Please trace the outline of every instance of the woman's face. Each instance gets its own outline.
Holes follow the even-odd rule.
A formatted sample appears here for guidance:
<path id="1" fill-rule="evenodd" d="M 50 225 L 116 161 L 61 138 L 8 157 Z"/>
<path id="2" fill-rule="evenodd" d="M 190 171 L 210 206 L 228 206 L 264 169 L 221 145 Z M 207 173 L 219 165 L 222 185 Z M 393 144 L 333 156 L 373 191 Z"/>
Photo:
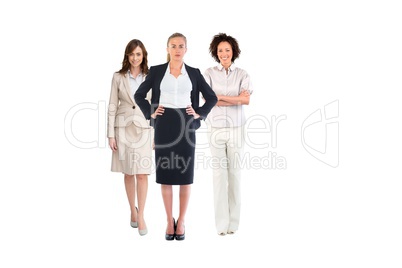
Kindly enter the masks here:
<path id="1" fill-rule="evenodd" d="M 143 60 L 143 54 L 142 49 L 138 46 L 128 55 L 129 63 L 130 63 L 132 67 L 139 67 Z"/>
<path id="2" fill-rule="evenodd" d="M 217 49 L 217 54 L 220 62 L 223 66 L 227 66 L 231 65 L 233 52 L 232 49 L 232 48 L 229 42 L 224 41 L 220 43 L 219 42 Z"/>
<path id="3" fill-rule="evenodd" d="M 168 45 L 167 51 L 170 56 L 171 60 L 182 61 L 183 58 L 187 50 L 186 46 L 185 39 L 181 37 L 173 37 L 175 38 L 171 38 Z"/>

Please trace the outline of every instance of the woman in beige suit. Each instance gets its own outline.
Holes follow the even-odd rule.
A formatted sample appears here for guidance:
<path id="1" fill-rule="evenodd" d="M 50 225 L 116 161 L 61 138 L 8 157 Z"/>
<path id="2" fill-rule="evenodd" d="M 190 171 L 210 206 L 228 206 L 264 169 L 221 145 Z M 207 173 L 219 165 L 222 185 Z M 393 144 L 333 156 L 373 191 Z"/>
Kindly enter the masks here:
<path id="1" fill-rule="evenodd" d="M 112 150 L 112 165 L 111 170 L 114 172 L 123 172 L 125 187 L 131 211 L 131 219 L 130 224 L 133 228 L 137 228 L 140 235 L 147 235 L 147 228 L 144 219 L 144 210 L 148 187 L 148 176 L 151 172 L 152 160 L 152 128 L 135 102 L 133 98 L 134 94 L 147 75 L 148 71 L 147 52 L 142 42 L 134 38 L 127 44 L 121 69 L 113 75 L 108 112 L 108 131 L 109 145 Z M 138 207 L 135 205 L 137 199 Z"/>

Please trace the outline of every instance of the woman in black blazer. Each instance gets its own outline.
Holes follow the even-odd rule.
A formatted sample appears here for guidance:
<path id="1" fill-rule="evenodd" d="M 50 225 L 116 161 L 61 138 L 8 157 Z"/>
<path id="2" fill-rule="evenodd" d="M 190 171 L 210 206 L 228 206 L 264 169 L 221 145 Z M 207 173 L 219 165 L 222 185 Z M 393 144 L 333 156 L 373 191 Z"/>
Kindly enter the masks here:
<path id="1" fill-rule="evenodd" d="M 217 102 L 217 98 L 214 92 L 204 79 L 200 71 L 185 64 L 183 58 L 187 50 L 186 37 L 178 32 L 169 37 L 167 44 L 168 59 L 167 63 L 151 67 L 145 80 L 135 93 L 134 98 L 144 115 L 146 119 L 150 119 L 155 131 L 155 148 L 156 182 L 161 184 L 162 192 L 167 218 L 166 240 L 184 240 L 185 236 L 184 224 L 194 172 L 195 132 L 200 126 L 200 120 L 205 119 Z M 177 221 L 173 218 L 172 211 L 173 192 L 172 185 L 180 185 L 180 213 Z M 147 92 L 152 89 L 151 105 L 146 99 Z M 200 92 L 203 96 L 205 102 L 200 108 L 199 101 Z"/>

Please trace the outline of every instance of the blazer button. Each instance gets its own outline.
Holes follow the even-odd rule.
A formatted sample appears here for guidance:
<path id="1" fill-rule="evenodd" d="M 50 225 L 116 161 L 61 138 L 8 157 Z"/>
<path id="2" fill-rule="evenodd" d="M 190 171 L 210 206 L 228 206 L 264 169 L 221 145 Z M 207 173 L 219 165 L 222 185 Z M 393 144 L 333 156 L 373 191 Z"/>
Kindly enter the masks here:
<path id="1" fill-rule="evenodd" d="M 135 106 L 132 106 L 132 109 L 135 109 Z"/>

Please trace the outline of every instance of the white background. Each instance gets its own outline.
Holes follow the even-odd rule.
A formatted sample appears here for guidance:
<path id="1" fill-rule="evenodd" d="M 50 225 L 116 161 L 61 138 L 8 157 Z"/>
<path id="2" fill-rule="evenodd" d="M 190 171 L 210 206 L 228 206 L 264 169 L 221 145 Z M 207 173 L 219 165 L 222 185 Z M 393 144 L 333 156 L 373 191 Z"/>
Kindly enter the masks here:
<path id="1" fill-rule="evenodd" d="M 401 149 L 401 107 L 400 100 L 402 61 L 402 9 L 394 1 L 139 1 L 48 1 L 3 1 L 0 5 L 1 130 L 0 233 L 0 267 L 174 267 L 345 267 L 401 267 L 402 238 L 400 153 Z M 286 169 L 248 168 L 243 169 L 241 225 L 237 235 L 221 237 L 215 233 L 213 210 L 211 169 L 197 168 L 186 223 L 186 241 L 164 241 L 166 222 L 159 186 L 155 182 L 154 174 L 150 176 L 146 212 L 149 234 L 141 238 L 129 225 L 129 211 L 121 174 L 110 172 L 111 152 L 106 145 L 105 108 L 109 97 L 112 74 L 120 68 L 125 46 L 133 38 L 142 39 L 149 53 L 149 66 L 165 62 L 167 37 L 176 31 L 187 36 L 189 46 L 184 62 L 203 71 L 215 64 L 207 50 L 213 35 L 223 31 L 238 39 L 242 53 L 236 64 L 248 71 L 253 81 L 255 91 L 247 108 L 247 116 L 287 116 L 277 127 L 277 146 L 263 149 L 245 148 L 252 155 L 263 157 L 272 151 L 286 159 Z M 339 101 L 339 165 L 334 168 L 312 157 L 301 143 L 301 125 L 309 115 L 333 101 Z M 76 113 L 69 126 L 78 141 L 97 142 L 95 148 L 85 149 L 74 146 L 65 133 L 65 120 L 76 105 L 95 105 L 98 109 Z M 271 142 L 271 133 L 256 134 L 260 143 Z M 205 134 L 200 131 L 197 136 L 199 143 L 205 141 Z M 199 148 L 198 152 L 208 156 L 208 149 Z"/>

